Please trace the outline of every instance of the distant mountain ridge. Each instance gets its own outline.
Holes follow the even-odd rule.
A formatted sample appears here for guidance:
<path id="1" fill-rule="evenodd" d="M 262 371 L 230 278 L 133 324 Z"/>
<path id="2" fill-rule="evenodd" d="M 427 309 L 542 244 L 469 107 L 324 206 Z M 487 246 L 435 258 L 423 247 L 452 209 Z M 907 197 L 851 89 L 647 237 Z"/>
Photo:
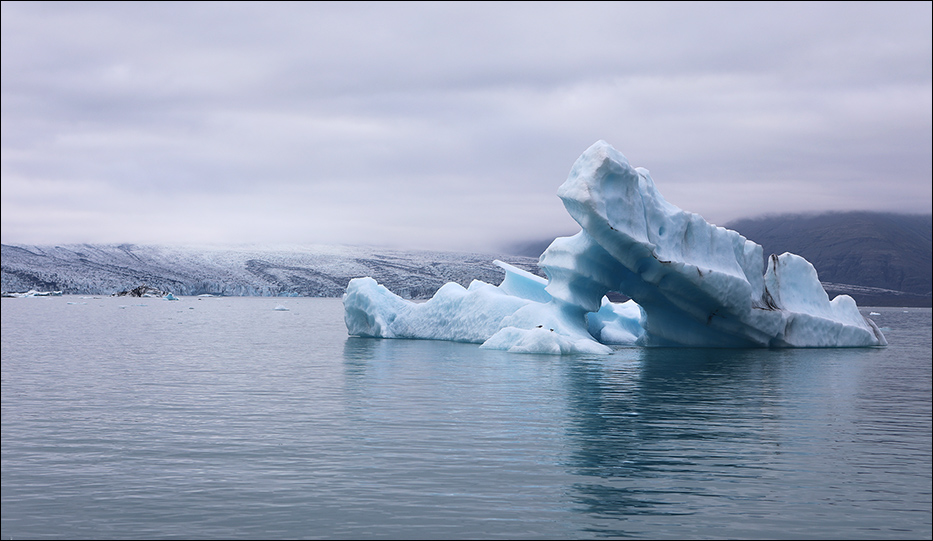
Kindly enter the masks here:
<path id="1" fill-rule="evenodd" d="M 789 214 L 737 220 L 728 223 L 725 227 L 735 230 L 763 247 L 765 256 L 790 252 L 800 255 L 812 263 L 830 295 L 845 293 L 850 295 L 861 305 L 931 306 L 933 295 L 933 216 L 870 212 L 838 212 L 821 214 Z"/>
<path id="2" fill-rule="evenodd" d="M 3 292 L 60 291 L 66 294 L 108 295 L 135 288 L 142 285 L 179 295 L 274 296 L 304 296 L 337 297 L 342 295 L 350 279 L 363 276 L 371 276 L 397 294 L 409 298 L 427 298 L 448 281 L 467 286 L 474 278 L 498 285 L 505 273 L 492 262 L 497 258 L 531 272 L 538 272 L 537 259 L 514 255 L 394 250 L 350 246 L 240 247 L 197 247 L 81 244 L 52 246 L 3 245 L 0 272 Z"/>
<path id="3" fill-rule="evenodd" d="M 840 294 L 851 295 L 858 304 L 868 306 L 933 306 L 933 215 L 917 215 L 855 211 L 814 214 L 783 214 L 736 220 L 728 223 L 724 227 L 737 231 L 748 239 L 762 245 L 764 257 L 789 252 L 802 256 L 813 264 L 830 298 Z M 508 246 L 509 253 L 527 256 L 541 253 L 552 241 L 543 239 Z"/>

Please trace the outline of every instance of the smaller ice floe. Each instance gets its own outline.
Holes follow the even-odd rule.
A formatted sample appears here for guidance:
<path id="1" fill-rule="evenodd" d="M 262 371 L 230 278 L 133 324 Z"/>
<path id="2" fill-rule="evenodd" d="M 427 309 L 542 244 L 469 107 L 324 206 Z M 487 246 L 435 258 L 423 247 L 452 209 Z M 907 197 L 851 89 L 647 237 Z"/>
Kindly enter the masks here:
<path id="1" fill-rule="evenodd" d="M 289 311 L 289 309 L 283 305 L 281 304 L 279 304 L 275 306 L 274 310 L 277 311 Z"/>
<path id="2" fill-rule="evenodd" d="M 163 298 L 163 299 L 171 301 L 176 301 L 180 299 L 171 293 L 167 293 Z"/>
<path id="3" fill-rule="evenodd" d="M 873 311 L 868 314 L 871 316 L 878 316 L 882 314 Z"/>
<path id="4" fill-rule="evenodd" d="M 15 298 L 38 297 L 62 296 L 64 292 L 60 291 L 44 291 L 30 290 L 23 293 L 10 292 L 12 293 L 4 293 L 2 296 Z"/>
<path id="5" fill-rule="evenodd" d="M 206 294 L 201 294 L 197 297 L 206 298 L 214 297 L 214 295 L 204 293 Z"/>

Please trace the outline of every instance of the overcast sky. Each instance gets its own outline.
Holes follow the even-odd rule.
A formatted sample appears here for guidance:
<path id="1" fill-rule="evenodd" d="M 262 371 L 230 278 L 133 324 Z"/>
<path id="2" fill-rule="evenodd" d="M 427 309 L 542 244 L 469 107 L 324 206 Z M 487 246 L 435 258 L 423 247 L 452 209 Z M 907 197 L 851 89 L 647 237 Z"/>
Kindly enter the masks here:
<path id="1" fill-rule="evenodd" d="M 2 2 L 2 242 L 10 245 L 91 242 L 174 243 L 345 243 L 456 250 L 490 250 L 513 241 L 550 238 L 579 231 L 555 194 L 577 157 L 597 140 L 605 140 L 651 174 L 667 201 L 716 223 L 767 213 L 837 210 L 931 213 L 931 63 L 931 3 L 532 3 L 55 3 Z"/>

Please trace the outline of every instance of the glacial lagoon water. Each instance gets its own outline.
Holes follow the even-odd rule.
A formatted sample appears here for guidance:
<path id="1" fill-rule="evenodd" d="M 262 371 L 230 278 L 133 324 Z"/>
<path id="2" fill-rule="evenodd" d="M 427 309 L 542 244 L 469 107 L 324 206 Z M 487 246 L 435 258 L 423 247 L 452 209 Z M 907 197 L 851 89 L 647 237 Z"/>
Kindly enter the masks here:
<path id="1" fill-rule="evenodd" d="M 810 350 L 621 349 L 608 356 L 542 356 L 481 350 L 474 344 L 347 337 L 340 299 L 184 298 L 180 300 L 66 297 L 2 299 L 2 539 L 51 538 L 632 538 L 931 538 L 931 310 L 911 308 L 871 308 L 891 344 L 886 348 Z"/>

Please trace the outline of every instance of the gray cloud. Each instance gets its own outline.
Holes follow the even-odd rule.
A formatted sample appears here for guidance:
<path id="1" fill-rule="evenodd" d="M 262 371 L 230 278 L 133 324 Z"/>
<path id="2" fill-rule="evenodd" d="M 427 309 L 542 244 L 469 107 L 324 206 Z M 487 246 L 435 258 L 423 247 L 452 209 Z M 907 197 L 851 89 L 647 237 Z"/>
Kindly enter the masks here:
<path id="1" fill-rule="evenodd" d="M 759 213 L 860 209 L 931 213 L 931 101 L 931 3 L 283 3 L 2 3 L 2 234 L 4 243 L 106 242 L 345 242 L 456 249 L 489 249 L 513 240 L 551 236 L 576 231 L 555 194 L 577 156 L 597 139 L 606 139 L 638 166 L 647 167 L 669 201 L 718 223 Z"/>

